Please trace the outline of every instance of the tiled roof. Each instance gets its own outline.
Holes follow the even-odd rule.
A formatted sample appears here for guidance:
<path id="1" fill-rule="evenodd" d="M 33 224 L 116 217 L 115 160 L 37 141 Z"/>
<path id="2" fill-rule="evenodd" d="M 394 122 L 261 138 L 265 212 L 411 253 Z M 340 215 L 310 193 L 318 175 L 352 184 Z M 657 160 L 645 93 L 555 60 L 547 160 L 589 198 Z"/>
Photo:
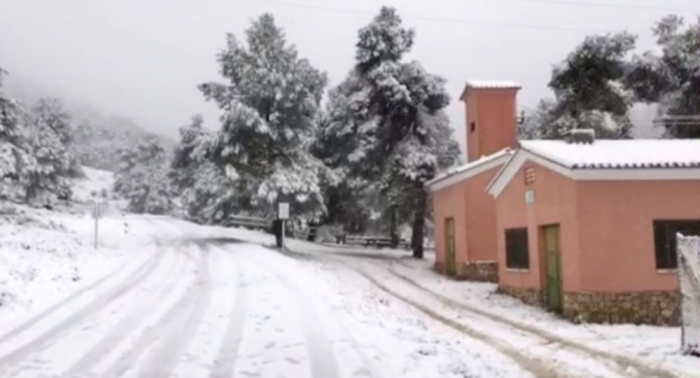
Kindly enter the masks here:
<path id="1" fill-rule="evenodd" d="M 666 139 L 638 140 L 595 140 L 592 144 L 572 143 L 556 140 L 544 140 L 522 141 L 520 143 L 522 149 L 570 169 L 634 169 L 657 168 L 700 168 L 700 139 Z"/>

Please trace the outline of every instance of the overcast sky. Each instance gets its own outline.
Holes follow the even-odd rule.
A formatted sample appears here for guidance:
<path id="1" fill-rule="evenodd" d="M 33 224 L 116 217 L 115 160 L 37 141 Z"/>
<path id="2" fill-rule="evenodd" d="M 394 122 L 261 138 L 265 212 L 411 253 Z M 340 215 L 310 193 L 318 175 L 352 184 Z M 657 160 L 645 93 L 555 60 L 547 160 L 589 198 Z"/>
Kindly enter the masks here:
<path id="1" fill-rule="evenodd" d="M 0 0 L 0 66 L 21 78 L 30 79 L 51 91 L 77 99 L 106 113 L 128 116 L 150 130 L 173 136 L 196 113 L 204 114 L 207 125 L 216 126 L 218 113 L 212 105 L 204 102 L 196 87 L 198 83 L 219 79 L 215 55 L 224 45 L 226 31 L 240 36 L 253 18 L 264 12 L 271 12 L 303 56 L 328 74 L 331 86 L 338 84 L 352 66 L 358 29 L 369 22 L 382 5 L 395 5 L 407 26 L 415 27 L 418 36 L 410 58 L 419 60 L 426 69 L 447 79 L 447 88 L 453 99 L 449 112 L 453 125 L 463 140 L 464 113 L 457 99 L 466 79 L 494 79 L 519 81 L 523 86 L 519 99 L 521 106 L 534 107 L 541 97 L 552 97 L 546 86 L 553 65 L 561 61 L 586 35 L 626 30 L 640 35 L 639 51 L 654 48 L 650 27 L 662 16 L 673 12 L 693 21 L 700 12 L 700 0 L 686 0 L 345 0 Z"/>

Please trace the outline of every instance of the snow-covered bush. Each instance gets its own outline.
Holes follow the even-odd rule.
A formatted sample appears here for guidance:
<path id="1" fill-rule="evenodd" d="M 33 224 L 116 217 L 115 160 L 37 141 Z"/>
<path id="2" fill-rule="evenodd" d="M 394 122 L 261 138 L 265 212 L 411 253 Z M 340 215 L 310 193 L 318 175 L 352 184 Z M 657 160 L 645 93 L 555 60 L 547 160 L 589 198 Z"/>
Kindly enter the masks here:
<path id="1" fill-rule="evenodd" d="M 133 148 L 122 152 L 121 159 L 121 166 L 115 175 L 114 192 L 128 201 L 127 210 L 134 213 L 167 214 L 173 210 L 172 189 L 168 175 L 169 171 L 167 159 L 164 149 L 155 141 L 148 141 Z"/>

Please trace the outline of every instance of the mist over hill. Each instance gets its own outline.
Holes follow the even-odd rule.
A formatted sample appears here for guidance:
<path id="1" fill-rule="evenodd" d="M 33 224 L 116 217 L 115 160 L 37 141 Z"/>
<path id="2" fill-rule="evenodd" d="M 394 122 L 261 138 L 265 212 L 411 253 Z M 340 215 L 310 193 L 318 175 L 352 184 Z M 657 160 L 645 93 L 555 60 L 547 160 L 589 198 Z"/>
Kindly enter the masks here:
<path id="1" fill-rule="evenodd" d="M 119 165 L 118 159 L 119 151 L 133 147 L 143 142 L 155 140 L 170 154 L 177 142 L 168 137 L 148 131 L 143 127 L 128 117 L 106 114 L 83 101 L 62 93 L 60 89 L 46 87 L 29 79 L 10 74 L 6 79 L 6 91 L 12 97 L 20 101 L 23 108 L 29 108 L 39 99 L 48 97 L 60 100 L 64 108 L 71 116 L 72 123 L 75 129 L 75 146 L 79 161 L 83 165 L 94 168 L 115 171 Z"/>

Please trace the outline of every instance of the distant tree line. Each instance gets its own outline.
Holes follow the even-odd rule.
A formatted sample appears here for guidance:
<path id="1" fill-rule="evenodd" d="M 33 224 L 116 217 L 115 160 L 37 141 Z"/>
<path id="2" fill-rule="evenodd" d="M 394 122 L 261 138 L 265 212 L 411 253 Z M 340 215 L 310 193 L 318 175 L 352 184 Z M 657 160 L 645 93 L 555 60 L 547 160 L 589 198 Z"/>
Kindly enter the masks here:
<path id="1" fill-rule="evenodd" d="M 557 139 L 570 130 L 576 128 L 594 128 L 598 136 L 605 138 L 630 138 L 632 129 L 628 113 L 635 103 L 658 104 L 659 124 L 664 127 L 666 136 L 678 138 L 700 138 L 700 44 L 700 18 L 696 24 L 686 25 L 679 16 L 666 16 L 652 28 L 661 53 L 646 52 L 640 55 L 634 53 L 637 37 L 627 33 L 611 34 L 587 37 L 561 64 L 554 68 L 549 85 L 556 97 L 552 100 L 543 100 L 534 111 L 530 113 L 521 129 L 521 137 Z"/>

